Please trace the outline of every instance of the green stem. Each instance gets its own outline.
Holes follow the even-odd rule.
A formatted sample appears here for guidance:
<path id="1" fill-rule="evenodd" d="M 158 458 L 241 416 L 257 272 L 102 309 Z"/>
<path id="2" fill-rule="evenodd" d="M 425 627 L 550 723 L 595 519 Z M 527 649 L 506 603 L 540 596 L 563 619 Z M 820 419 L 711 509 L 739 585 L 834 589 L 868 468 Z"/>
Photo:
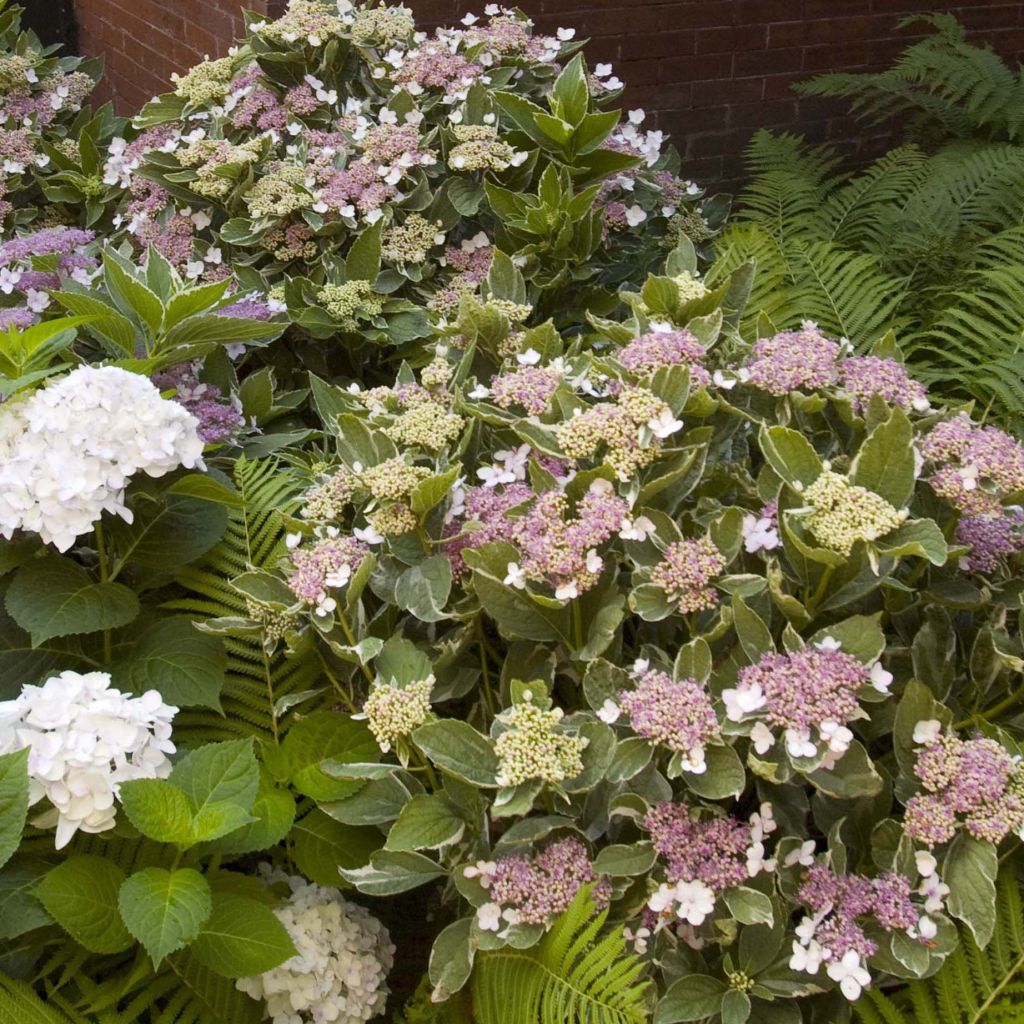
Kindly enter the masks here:
<path id="1" fill-rule="evenodd" d="M 97 550 L 100 579 L 103 584 L 110 581 L 102 520 L 97 520 L 94 528 Z M 103 629 L 103 641 L 104 663 L 109 665 L 112 658 L 111 634 L 109 629 Z"/>
<path id="2" fill-rule="evenodd" d="M 356 642 L 351 628 L 343 611 L 339 607 L 337 610 L 337 618 L 342 628 L 349 646 L 355 648 Z M 368 667 L 360 661 L 360 666 L 365 677 L 369 684 L 373 684 L 375 680 L 374 676 Z"/>
<path id="3" fill-rule="evenodd" d="M 578 599 L 573 601 L 572 610 L 574 637 L 574 641 L 577 652 L 583 647 L 583 629 L 581 604 Z"/>
<path id="4" fill-rule="evenodd" d="M 826 565 L 818 585 L 814 593 L 806 604 L 807 612 L 813 616 L 819 604 L 826 594 L 828 585 L 834 572 L 834 567 L 831 565 Z"/>
<path id="5" fill-rule="evenodd" d="M 959 729 L 964 728 L 979 720 L 986 721 L 991 721 L 1010 708 L 1024 700 L 1024 685 L 1019 690 L 984 711 L 976 712 L 967 718 L 955 723 L 954 728 Z"/>
<path id="6" fill-rule="evenodd" d="M 277 717 L 275 706 L 276 702 L 273 690 L 272 674 L 268 657 L 266 651 L 262 651 L 262 660 L 271 717 L 271 729 L 275 744 L 276 746 L 279 742 L 279 733 Z"/>
<path id="7" fill-rule="evenodd" d="M 325 657 L 318 646 L 317 651 L 317 655 L 323 670 L 334 688 L 341 699 L 351 713 L 356 711 L 354 696 L 350 690 L 343 687 L 330 668 Z"/>
<path id="8" fill-rule="evenodd" d="M 479 640 L 479 651 L 485 702 L 489 714 L 493 717 L 496 713 L 495 698 L 491 683 L 482 617 L 477 616 L 477 625 Z"/>

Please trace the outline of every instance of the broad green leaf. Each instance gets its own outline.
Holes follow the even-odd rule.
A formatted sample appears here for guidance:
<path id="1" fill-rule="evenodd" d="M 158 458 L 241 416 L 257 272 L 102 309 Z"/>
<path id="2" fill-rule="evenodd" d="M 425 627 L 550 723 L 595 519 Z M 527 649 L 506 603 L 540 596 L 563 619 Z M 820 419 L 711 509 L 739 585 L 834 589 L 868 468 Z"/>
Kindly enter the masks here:
<path id="1" fill-rule="evenodd" d="M 237 855 L 269 849 L 285 839 L 291 829 L 295 816 L 295 799 L 288 790 L 275 786 L 265 771 L 261 776 L 257 794 L 250 813 L 252 821 L 208 843 L 204 848 L 221 854 Z"/>
<path id="2" fill-rule="evenodd" d="M 735 796 L 741 793 L 746 783 L 746 774 L 739 756 L 732 746 L 710 745 L 706 747 L 707 770 L 699 774 L 684 772 L 682 776 L 687 786 L 695 793 L 707 799 L 717 800 Z"/>
<path id="3" fill-rule="evenodd" d="M 137 317 L 155 336 L 160 327 L 163 317 L 163 305 L 157 295 L 128 271 L 114 253 L 109 250 L 103 253 L 104 280 L 107 290 L 122 313 Z"/>
<path id="4" fill-rule="evenodd" d="M 965 923 L 970 929 L 979 947 L 985 948 L 992 936 L 996 919 L 996 893 L 995 882 L 1000 864 L 995 844 L 975 839 L 962 831 L 953 841 L 947 854 L 942 875 L 943 880 L 950 888 L 947 906 L 950 914 Z"/>
<path id="5" fill-rule="evenodd" d="M 158 690 L 165 702 L 177 706 L 201 706 L 220 711 L 220 692 L 223 686 L 227 664 L 227 655 L 221 638 L 199 632 L 187 616 L 173 616 L 160 620 L 144 631 L 132 645 L 129 658 L 122 670 L 128 689 L 139 694 L 151 690 Z"/>
<path id="6" fill-rule="evenodd" d="M 358 869 L 366 865 L 374 851 L 379 850 L 383 838 L 377 828 L 365 828 L 346 825 L 333 819 L 318 809 L 314 809 L 294 824 L 289 836 L 292 846 L 292 855 L 296 865 L 303 874 L 318 884 L 338 887 L 346 870 Z"/>
<path id="7" fill-rule="evenodd" d="M 422 725 L 413 732 L 412 739 L 428 758 L 441 769 L 477 786 L 488 787 L 497 785 L 498 760 L 491 740 L 475 729 L 467 722 L 454 719 L 444 719 Z"/>
<path id="8" fill-rule="evenodd" d="M 130 822 L 144 835 L 156 841 L 187 847 L 193 843 L 192 811 L 188 798 L 177 786 L 164 779 L 138 779 L 121 783 L 119 799 Z"/>
<path id="9" fill-rule="evenodd" d="M 133 938 L 121 918 L 118 908 L 118 895 L 125 878 L 123 870 L 108 858 L 96 855 L 77 855 L 69 858 L 50 870 L 39 883 L 36 894 L 48 912 L 74 940 L 93 953 L 110 954 L 120 952 L 133 944 Z"/>
<path id="10" fill-rule="evenodd" d="M 211 893 L 206 879 L 192 868 L 183 868 L 173 871 L 151 866 L 134 874 L 121 885 L 118 901 L 118 909 L 127 928 L 144 947 L 157 967 L 167 955 L 180 949 L 195 939 L 208 919 L 212 909 Z"/>
<path id="11" fill-rule="evenodd" d="M 29 792 L 28 762 L 30 748 L 26 747 L 20 750 L 0 756 L 0 867 L 7 863 L 20 844 L 27 816 Z"/>
<path id="12" fill-rule="evenodd" d="M 808 779 L 818 790 L 831 796 L 843 799 L 852 799 L 873 796 L 879 793 L 883 786 L 883 780 L 875 768 L 865 748 L 855 740 L 849 748 L 831 768 L 820 768 L 809 774 Z"/>
<path id="13" fill-rule="evenodd" d="M 326 774 L 320 766 L 326 761 L 343 764 L 375 761 L 379 754 L 379 749 L 365 722 L 355 720 L 345 714 L 325 710 L 313 712 L 292 724 L 279 750 L 269 750 L 265 756 L 266 765 L 278 779 L 289 781 L 299 792 L 316 800 L 339 800 L 351 795 L 359 788 L 359 782 L 334 778 Z"/>
<path id="14" fill-rule="evenodd" d="M 430 955 L 428 973 L 431 983 L 435 986 L 434 995 L 441 1000 L 460 990 L 468 979 L 472 970 L 475 949 L 471 939 L 473 921 L 471 917 L 455 921 L 442 930 L 433 943 Z"/>
<path id="15" fill-rule="evenodd" d="M 413 889 L 445 874 L 444 870 L 436 862 L 421 854 L 412 852 L 394 852 L 381 850 L 373 854 L 368 865 L 355 869 L 342 869 L 341 875 L 360 891 L 368 895 L 381 896 L 390 896 Z"/>
<path id="16" fill-rule="evenodd" d="M 384 223 L 382 219 L 362 232 L 350 249 L 346 260 L 345 269 L 347 280 L 361 280 L 373 282 L 380 271 L 381 261 L 381 235 Z"/>
<path id="17" fill-rule="evenodd" d="M 447 555 L 434 555 L 406 569 L 398 578 L 395 588 L 395 599 L 399 608 L 409 612 L 417 619 L 427 622 L 436 622 L 448 617 L 443 610 L 451 593 L 452 579 L 451 561 Z"/>
<path id="18" fill-rule="evenodd" d="M 797 484 L 805 487 L 815 481 L 822 472 L 822 461 L 804 435 L 798 431 L 780 426 L 773 426 L 769 428 L 762 428 L 759 437 L 760 447 L 767 461 L 781 478 L 792 487 Z"/>
<path id="19" fill-rule="evenodd" d="M 444 796 L 433 794 L 418 794 L 407 803 L 388 833 L 385 849 L 396 852 L 403 852 L 438 848 L 458 841 L 464 831 L 466 823 L 458 808 Z"/>
<path id="20" fill-rule="evenodd" d="M 139 614 L 139 602 L 133 591 L 119 583 L 96 583 L 85 569 L 68 559 L 56 554 L 25 564 L 17 573 L 7 591 L 5 602 L 7 610 L 16 623 L 30 634 L 34 647 L 54 638 L 77 634 L 86 634 L 127 625 Z"/>
<path id="21" fill-rule="evenodd" d="M 914 490 L 916 479 L 912 424 L 902 408 L 895 407 L 887 421 L 877 426 L 866 439 L 853 462 L 850 473 L 851 482 L 879 495 L 898 510 L 906 507 Z"/>
<path id="22" fill-rule="evenodd" d="M 247 812 L 251 811 L 259 782 L 259 769 L 253 749 L 253 739 L 208 744 L 186 754 L 174 767 L 169 780 L 186 794 L 195 815 L 214 805 L 225 802 L 233 804 Z"/>
<path id="23" fill-rule="evenodd" d="M 597 873 L 620 877 L 644 875 L 653 865 L 657 856 L 649 843 L 633 843 L 631 844 L 618 844 L 607 846 L 601 849 L 594 861 L 594 869 Z"/>
<path id="24" fill-rule="evenodd" d="M 771 899 L 763 893 L 747 886 L 737 886 L 725 892 L 725 901 L 731 914 L 741 923 L 747 925 L 765 924 L 772 925 L 774 918 L 774 913 Z"/>
<path id="25" fill-rule="evenodd" d="M 883 556 L 898 557 L 915 556 L 925 558 L 934 565 L 940 566 L 945 564 L 949 556 L 949 548 L 943 533 L 936 523 L 930 519 L 905 520 L 897 529 L 874 541 L 874 547 Z"/>
<path id="26" fill-rule="evenodd" d="M 682 1022 L 702 1021 L 706 1018 L 716 1016 L 721 1008 L 723 997 L 727 990 L 726 985 L 718 979 L 707 975 L 689 974 L 679 978 L 671 984 L 656 1007 L 653 1020 L 655 1024 L 678 1024 Z"/>
<path id="27" fill-rule="evenodd" d="M 191 947 L 191 953 L 201 963 L 218 974 L 230 978 L 257 976 L 278 966 L 296 954 L 294 945 L 283 924 L 266 905 L 232 892 L 213 892 L 211 914 Z"/>

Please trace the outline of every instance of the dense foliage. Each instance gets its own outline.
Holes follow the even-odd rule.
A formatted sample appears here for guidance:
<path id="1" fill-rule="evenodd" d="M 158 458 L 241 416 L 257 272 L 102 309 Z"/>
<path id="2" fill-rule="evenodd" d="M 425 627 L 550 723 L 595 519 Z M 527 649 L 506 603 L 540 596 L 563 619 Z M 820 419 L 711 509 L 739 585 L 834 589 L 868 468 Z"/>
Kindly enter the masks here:
<path id="1" fill-rule="evenodd" d="M 1015 848 L 1024 823 L 1020 735 L 1024 446 L 913 379 L 893 332 L 866 326 L 861 355 L 813 321 L 774 326 L 750 261 L 702 273 L 722 206 L 680 180 L 660 138 L 602 109 L 619 85 L 607 66 L 590 72 L 567 31 L 536 38 L 521 14 L 499 8 L 430 37 L 415 32 L 407 9 L 295 0 L 278 22 L 253 21 L 233 55 L 195 68 L 130 124 L 84 114 L 62 149 L 34 122 L 34 145 L 62 153 L 60 179 L 32 177 L 48 201 L 8 221 L 0 263 L 9 326 L 0 353 L 0 1017 L 77 1024 L 361 1023 L 387 1011 L 406 1024 L 643 1023 L 810 1024 L 941 1011 L 1011 1019 L 1022 964 Z M 388 1001 L 389 975 L 426 970 L 413 998 Z"/>
<path id="2" fill-rule="evenodd" d="M 767 312 L 779 327 L 793 327 L 807 315 L 864 351 L 889 325 L 899 328 L 908 357 L 923 380 L 951 397 L 976 400 L 980 409 L 1019 432 L 1024 414 L 1024 391 L 1021 387 L 1021 311 L 1024 306 L 1024 147 L 1021 143 L 1022 79 L 989 50 L 966 43 L 963 28 L 948 14 L 927 18 L 935 33 L 910 47 L 890 70 L 873 75 L 827 74 L 799 86 L 805 94 L 851 98 L 854 110 L 871 120 L 900 115 L 907 140 L 862 170 L 845 169 L 829 147 L 807 147 L 798 137 L 758 132 L 749 149 L 751 180 L 740 197 L 738 214 L 721 242 L 718 274 L 756 257 L 760 273 L 750 310 Z"/>

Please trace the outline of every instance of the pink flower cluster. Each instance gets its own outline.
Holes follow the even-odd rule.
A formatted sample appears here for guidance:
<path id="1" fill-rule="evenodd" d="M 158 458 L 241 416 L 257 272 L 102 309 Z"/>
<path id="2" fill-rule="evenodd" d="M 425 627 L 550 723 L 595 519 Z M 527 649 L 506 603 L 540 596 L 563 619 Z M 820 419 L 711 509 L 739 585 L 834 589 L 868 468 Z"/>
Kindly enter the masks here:
<path id="1" fill-rule="evenodd" d="M 692 386 L 698 387 L 711 385 L 711 375 L 703 365 L 707 352 L 690 331 L 683 329 L 666 331 L 652 330 L 634 339 L 618 352 L 617 359 L 627 370 L 641 378 L 649 377 L 660 368 L 679 365 L 688 367 Z"/>
<path id="2" fill-rule="evenodd" d="M 957 524 L 954 538 L 956 543 L 968 546 L 969 552 L 962 562 L 963 567 L 973 572 L 990 573 L 996 571 L 1005 557 L 1024 551 L 1024 510 L 1018 507 L 1006 507 L 1000 514 L 992 515 L 964 516 Z"/>
<path id="3" fill-rule="evenodd" d="M 513 920 L 527 924 L 546 924 L 555 916 L 567 909 L 582 886 L 595 881 L 596 876 L 586 848 L 578 838 L 571 837 L 552 843 L 532 857 L 526 854 L 499 858 L 491 870 L 482 873 L 481 878 L 492 901 L 504 910 L 513 912 Z M 612 890 L 607 879 L 602 879 L 594 886 L 593 895 L 599 906 L 607 905 Z"/>
<path id="4" fill-rule="evenodd" d="M 852 398 L 856 411 L 863 411 L 873 396 L 879 396 L 890 405 L 922 411 L 928 407 L 926 389 L 921 383 L 911 378 L 906 369 L 901 363 L 893 359 L 869 355 L 850 357 L 842 361 L 840 369 L 840 387 Z"/>
<path id="5" fill-rule="evenodd" d="M 691 677 L 675 681 L 667 673 L 650 668 L 639 676 L 634 689 L 619 693 L 619 703 L 628 716 L 633 731 L 653 745 L 662 745 L 683 755 L 685 759 L 684 770 L 700 774 L 706 770 L 705 745 L 719 736 L 718 722 L 706 687 Z"/>
<path id="6" fill-rule="evenodd" d="M 936 425 L 923 440 L 921 450 L 923 457 L 938 465 L 929 482 L 933 489 L 960 510 L 973 515 L 1002 516 L 1001 500 L 1008 495 L 1024 489 L 1024 446 L 1008 434 L 996 428 L 975 426 L 967 416 L 961 415 Z"/>
<path id="7" fill-rule="evenodd" d="M 825 337 L 813 323 L 806 322 L 799 331 L 784 332 L 758 340 L 753 347 L 752 360 L 748 365 L 750 383 L 772 394 L 781 396 L 795 390 L 814 391 L 834 384 L 837 379 L 841 347 L 838 343 Z"/>
<path id="8" fill-rule="evenodd" d="M 220 389 L 214 385 L 200 381 L 198 375 L 199 365 L 192 363 L 184 363 L 156 373 L 153 377 L 153 383 L 162 391 L 175 389 L 174 401 L 181 405 L 198 420 L 197 432 L 204 444 L 222 444 L 234 437 L 243 424 L 243 417 L 238 407 L 230 399 L 225 399 Z"/>
<path id="9" fill-rule="evenodd" d="M 914 773 L 924 790 L 908 800 L 905 819 L 906 835 L 929 846 L 952 840 L 958 825 L 963 825 L 974 838 L 997 844 L 1009 834 L 1024 827 L 1024 773 L 1017 762 L 997 741 L 987 738 L 963 740 L 953 734 L 939 732 L 937 723 L 919 723 L 914 736 L 925 743 L 916 756 Z"/>
<path id="10" fill-rule="evenodd" d="M 685 615 L 715 606 L 718 602 L 718 594 L 710 582 L 726 568 L 726 560 L 708 536 L 695 540 L 684 540 L 673 543 L 665 549 L 663 560 L 650 571 L 650 583 L 664 591 L 679 613 Z"/>
<path id="11" fill-rule="evenodd" d="M 644 818 L 644 828 L 650 833 L 652 844 L 658 856 L 665 860 L 668 883 L 700 881 L 717 895 L 730 888 L 742 884 L 748 879 L 747 850 L 751 843 L 751 828 L 749 824 L 732 817 L 696 818 L 687 804 L 664 802 L 651 809 Z"/>
<path id="12" fill-rule="evenodd" d="M 367 546 L 353 537 L 337 535 L 337 531 L 331 531 L 328 535 L 317 540 L 312 548 L 296 551 L 292 556 L 293 570 L 288 580 L 288 586 L 300 601 L 316 606 L 317 615 L 329 615 L 336 607 L 336 602 L 329 594 L 330 589 L 343 587 L 368 553 Z"/>
<path id="13" fill-rule="evenodd" d="M 813 737 L 815 731 L 833 755 L 841 756 L 848 748 L 854 736 L 845 725 L 859 715 L 858 690 L 873 680 L 872 672 L 856 657 L 838 650 L 836 645 L 805 647 L 791 654 L 766 653 L 754 664 L 741 669 L 736 687 L 722 691 L 728 718 L 734 722 L 755 714 L 760 720 L 750 733 L 757 753 L 765 753 L 776 741 L 770 727 L 784 730 L 787 749 L 791 756 L 815 757 L 819 748 Z"/>
<path id="14" fill-rule="evenodd" d="M 463 551 L 507 538 L 511 521 L 508 515 L 509 510 L 530 501 L 534 495 L 530 487 L 523 483 L 511 483 L 501 488 L 473 487 L 466 490 L 464 500 L 464 509 L 461 519 L 450 523 L 446 532 L 453 537 L 444 547 L 451 561 L 454 575 L 459 579 L 465 575 L 466 567 L 462 557 Z M 474 524 L 475 528 L 467 529 L 467 524 Z"/>
<path id="15" fill-rule="evenodd" d="M 414 84 L 422 89 L 431 88 L 448 92 L 467 88 L 483 71 L 482 67 L 467 60 L 460 54 L 453 52 L 443 41 L 431 40 L 405 56 L 401 66 L 392 74 L 392 80 L 400 84 Z"/>
<path id="16" fill-rule="evenodd" d="M 547 411 L 552 397 L 563 379 L 562 369 L 554 366 L 540 366 L 522 365 L 513 370 L 493 377 L 488 388 L 496 404 L 505 409 L 517 406 L 524 408 L 529 415 L 540 415 Z"/>
<path id="17" fill-rule="evenodd" d="M 527 514 L 512 520 L 509 535 L 522 554 L 521 572 L 529 580 L 550 584 L 560 599 L 573 599 L 597 583 L 604 562 L 595 550 L 617 532 L 629 511 L 628 503 L 616 496 L 610 486 L 606 488 L 592 488 L 578 502 L 574 516 L 570 514 L 568 498 L 563 492 L 552 490 L 539 495 Z"/>
<path id="18" fill-rule="evenodd" d="M 877 952 L 877 944 L 866 934 L 862 922 L 869 918 L 887 932 L 899 931 L 913 932 L 918 924 L 919 912 L 912 900 L 910 880 L 900 874 L 887 873 L 873 879 L 858 874 L 837 874 L 824 864 L 815 864 L 808 871 L 806 880 L 798 890 L 798 899 L 812 911 L 813 940 L 820 948 L 821 960 L 838 961 L 853 950 L 863 959 Z"/>

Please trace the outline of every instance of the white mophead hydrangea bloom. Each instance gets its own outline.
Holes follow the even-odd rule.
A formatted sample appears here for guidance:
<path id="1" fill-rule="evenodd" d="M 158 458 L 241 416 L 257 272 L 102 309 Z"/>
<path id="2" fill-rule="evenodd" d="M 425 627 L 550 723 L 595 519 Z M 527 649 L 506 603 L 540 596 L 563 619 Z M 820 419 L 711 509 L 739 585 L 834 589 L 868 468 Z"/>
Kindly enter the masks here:
<path id="1" fill-rule="evenodd" d="M 95 834 L 114 827 L 119 784 L 128 780 L 168 777 L 172 766 L 166 755 L 176 750 L 171 740 L 171 722 L 178 709 L 165 704 L 160 693 L 153 689 L 137 697 L 111 688 L 111 676 L 100 672 L 84 674 L 66 671 L 46 680 L 41 686 L 27 685 L 15 700 L 0 702 L 0 755 L 29 747 L 30 803 L 34 804 L 46 797 L 52 806 L 32 822 L 41 829 L 56 826 L 56 849 L 64 847 L 78 830 Z"/>
<path id="2" fill-rule="evenodd" d="M 289 877 L 264 865 L 260 868 L 269 881 L 287 881 L 292 893 L 286 903 L 273 911 L 287 929 L 298 954 L 278 967 L 259 976 L 239 979 L 235 986 L 254 998 L 266 1000 L 266 1015 L 276 1024 L 319 1024 L 326 1021 L 341 1024 L 362 1024 L 383 1012 L 388 992 L 385 979 L 394 962 L 394 947 L 384 926 L 364 908 L 345 899 L 339 890 L 310 883 L 299 877 Z"/>
<path id="3" fill-rule="evenodd" d="M 161 398 L 160 392 L 146 377 L 115 367 L 82 366 L 22 399 L 0 406 L 0 534 L 9 540 L 18 528 L 38 534 L 64 552 L 107 511 L 131 522 L 132 515 L 124 503 L 124 490 L 130 478 L 140 471 L 157 478 L 180 466 L 202 468 L 203 443 L 197 432 L 198 421 L 178 403 Z"/>

